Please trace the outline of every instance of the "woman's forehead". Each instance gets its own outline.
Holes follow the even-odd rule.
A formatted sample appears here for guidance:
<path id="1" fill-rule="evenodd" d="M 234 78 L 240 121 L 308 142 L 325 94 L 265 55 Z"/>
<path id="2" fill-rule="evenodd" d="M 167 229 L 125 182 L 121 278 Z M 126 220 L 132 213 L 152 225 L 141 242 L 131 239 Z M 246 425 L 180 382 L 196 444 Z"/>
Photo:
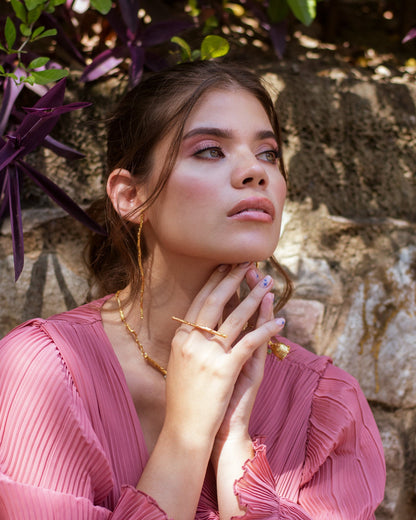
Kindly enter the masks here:
<path id="1" fill-rule="evenodd" d="M 254 94 L 249 91 L 242 88 L 233 87 L 235 88 L 211 89 L 204 93 L 196 103 L 189 115 L 185 123 L 184 130 L 184 135 L 191 130 L 193 126 L 203 124 L 214 128 L 218 125 L 225 128 L 235 120 L 236 124 L 250 121 L 254 119 L 257 124 L 263 124 L 264 126 L 271 127 L 271 123 L 266 110 Z"/>

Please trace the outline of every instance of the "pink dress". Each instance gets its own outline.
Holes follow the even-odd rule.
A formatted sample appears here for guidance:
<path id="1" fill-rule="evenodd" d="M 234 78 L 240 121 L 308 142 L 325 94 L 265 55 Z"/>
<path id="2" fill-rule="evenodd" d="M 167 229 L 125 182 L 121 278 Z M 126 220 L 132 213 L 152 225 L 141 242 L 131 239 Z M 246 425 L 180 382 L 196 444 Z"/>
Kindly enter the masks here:
<path id="1" fill-rule="evenodd" d="M 0 519 L 27 520 L 166 520 L 167 516 L 151 497 L 134 489 L 149 457 L 136 411 L 121 367 L 103 328 L 100 311 L 105 298 L 46 320 L 36 319 L 16 328 L 0 342 Z M 264 379 L 259 391 L 250 424 L 256 455 L 245 464 L 243 477 L 235 483 L 235 492 L 246 511 L 245 520 L 265 519 L 286 520 L 370 520 L 383 497 L 385 470 L 382 445 L 372 413 L 355 379 L 331 364 L 330 360 L 291 344 L 292 350 L 284 362 L 268 355 Z M 198 520 L 218 520 L 215 477 L 209 467 L 196 516 Z"/>

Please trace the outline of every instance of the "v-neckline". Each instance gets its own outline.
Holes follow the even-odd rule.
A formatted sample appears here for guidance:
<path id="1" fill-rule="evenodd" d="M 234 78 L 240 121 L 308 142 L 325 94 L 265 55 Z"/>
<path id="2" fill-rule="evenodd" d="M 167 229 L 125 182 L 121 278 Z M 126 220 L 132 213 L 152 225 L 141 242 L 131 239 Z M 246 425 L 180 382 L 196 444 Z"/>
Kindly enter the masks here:
<path id="1" fill-rule="evenodd" d="M 104 304 L 115 295 L 111 294 L 102 298 L 95 302 L 98 304 L 98 308 L 99 322 L 102 334 L 105 339 L 104 344 L 112 364 L 120 381 L 123 392 L 127 402 L 130 414 L 133 416 L 133 420 L 136 436 L 139 441 L 139 448 L 143 464 L 143 468 L 149 459 L 150 455 L 146 444 L 144 434 L 141 423 L 134 404 L 133 398 L 130 392 L 124 372 L 113 346 L 105 330 L 101 311 Z"/>

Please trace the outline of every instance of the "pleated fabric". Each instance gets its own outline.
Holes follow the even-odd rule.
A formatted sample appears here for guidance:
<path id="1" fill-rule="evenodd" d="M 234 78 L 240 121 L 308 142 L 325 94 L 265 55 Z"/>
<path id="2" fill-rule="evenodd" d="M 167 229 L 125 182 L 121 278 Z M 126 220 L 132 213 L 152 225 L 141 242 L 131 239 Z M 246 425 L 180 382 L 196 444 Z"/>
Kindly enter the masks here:
<path id="1" fill-rule="evenodd" d="M 17 327 L 0 342 L 0 520 L 122 520 L 169 520 L 154 499 L 135 488 L 149 457 L 138 417 L 121 367 L 103 328 L 100 310 L 108 297 L 45 320 L 37 319 Z M 254 441 L 255 457 L 245 463 L 242 478 L 235 483 L 234 490 L 245 513 L 244 520 L 371 520 L 384 492 L 385 472 L 383 452 L 379 434 L 369 407 L 355 379 L 332 365 L 327 357 L 319 357 L 280 337 L 291 346 L 291 352 L 284 362 L 268 355 L 264 379 L 260 387 L 250 422 L 250 433 Z M 196 520 L 218 520 L 215 475 L 209 466 L 196 516 Z"/>

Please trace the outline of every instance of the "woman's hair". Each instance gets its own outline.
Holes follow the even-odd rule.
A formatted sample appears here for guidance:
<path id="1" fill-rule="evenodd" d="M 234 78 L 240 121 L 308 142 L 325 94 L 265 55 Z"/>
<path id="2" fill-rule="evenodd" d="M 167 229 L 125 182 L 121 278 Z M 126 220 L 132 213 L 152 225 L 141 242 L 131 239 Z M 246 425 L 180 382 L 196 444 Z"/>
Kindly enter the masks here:
<path id="1" fill-rule="evenodd" d="M 201 61 L 182 64 L 150 75 L 125 95 L 108 121 L 107 160 L 107 176 L 113 171 L 119 169 L 128 170 L 139 184 L 146 182 L 152 170 L 153 154 L 155 148 L 165 136 L 171 133 L 172 143 L 155 188 L 147 200 L 129 216 L 146 210 L 157 198 L 167 181 L 177 159 L 185 125 L 194 107 L 204 94 L 213 90 L 244 90 L 252 94 L 263 106 L 277 138 L 280 150 L 281 146 L 280 128 L 272 99 L 258 77 L 248 69 L 226 62 Z M 92 213 L 96 220 L 103 224 L 107 232 L 107 236 L 93 235 L 89 245 L 87 262 L 97 284 L 100 293 L 107 294 L 123 288 L 130 283 L 132 287 L 132 294 L 137 294 L 140 283 L 137 255 L 137 225 L 118 215 L 107 195 L 94 205 Z M 285 286 L 279 302 L 279 309 L 290 298 L 292 286 L 290 279 L 278 263 L 273 263 L 285 281 Z M 286 172 L 281 154 L 278 165 L 286 180 Z M 147 258 L 146 244 L 142 238 L 142 259 Z"/>

